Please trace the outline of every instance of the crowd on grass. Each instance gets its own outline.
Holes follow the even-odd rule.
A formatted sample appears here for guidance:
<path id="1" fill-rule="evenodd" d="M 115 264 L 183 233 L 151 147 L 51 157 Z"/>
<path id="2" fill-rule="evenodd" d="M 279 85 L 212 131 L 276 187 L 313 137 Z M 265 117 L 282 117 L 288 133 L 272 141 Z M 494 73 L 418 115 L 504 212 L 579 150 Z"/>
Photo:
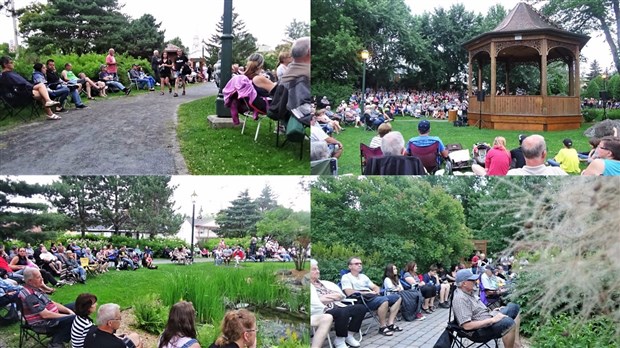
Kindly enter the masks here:
<path id="1" fill-rule="evenodd" d="M 347 124 L 377 132 L 365 149 L 361 148 L 364 165 L 363 175 L 411 175 L 444 174 L 446 170 L 440 169 L 443 163 L 450 164 L 447 168 L 456 169 L 464 162 L 470 162 L 469 153 L 464 160 L 461 144 L 447 144 L 439 137 L 431 135 L 431 123 L 427 118 L 445 118 L 446 113 L 453 111 L 461 124 L 467 124 L 467 102 L 457 92 L 444 92 L 440 93 L 411 91 L 404 92 L 370 91 L 363 104 L 358 94 L 351 95 L 348 103 L 343 100 L 336 110 L 332 110 L 330 101 L 326 96 L 316 101 L 311 122 L 311 161 L 321 161 L 333 158 L 338 159 L 344 151 L 344 146 L 337 138 Z M 600 138 L 589 138 L 590 149 L 580 152 L 574 148 L 572 139 L 567 138 L 562 141 L 563 148 L 553 157 L 548 156 L 545 138 L 540 134 L 519 135 L 519 147 L 512 149 L 507 149 L 505 137 L 497 136 L 491 144 L 481 143 L 473 144 L 471 164 L 466 166 L 476 175 L 565 175 L 569 174 L 598 175 L 620 175 L 620 138 L 616 127 L 612 131 Z M 391 123 L 397 115 L 419 117 L 425 117 L 417 124 L 418 134 L 412 135 L 407 142 L 400 132 L 392 131 Z M 588 162 L 587 167 L 582 173 L 579 162 Z"/>
<path id="2" fill-rule="evenodd" d="M 401 271 L 392 262 L 385 266 L 382 282 L 375 283 L 363 273 L 362 259 L 358 257 L 350 257 L 347 268 L 341 271 L 341 278 L 338 284 L 321 279 L 317 260 L 311 260 L 311 325 L 316 328 L 311 347 L 320 348 L 329 334 L 333 322 L 336 337 L 333 342 L 334 348 L 360 347 L 361 325 L 367 313 L 371 312 L 379 323 L 378 334 L 386 336 L 403 335 L 410 337 L 416 333 L 406 332 L 395 323 L 398 313 L 406 321 L 422 321 L 437 311 L 451 308 L 458 325 L 483 341 L 502 337 L 505 347 L 519 347 L 519 307 L 507 301 L 517 275 L 512 272 L 513 257 L 504 257 L 493 265 L 481 251 L 476 251 L 467 264 L 454 264 L 449 270 L 440 265 L 432 265 L 424 272 L 419 271 L 416 262 L 410 261 Z M 416 339 L 410 338 L 410 343 Z"/>

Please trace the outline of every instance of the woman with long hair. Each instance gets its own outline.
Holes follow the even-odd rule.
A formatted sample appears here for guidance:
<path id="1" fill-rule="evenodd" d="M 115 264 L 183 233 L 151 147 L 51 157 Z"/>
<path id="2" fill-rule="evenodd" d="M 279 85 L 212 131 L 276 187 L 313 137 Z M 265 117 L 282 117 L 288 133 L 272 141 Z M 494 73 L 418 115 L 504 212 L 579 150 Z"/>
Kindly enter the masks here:
<path id="1" fill-rule="evenodd" d="M 402 286 L 399 279 L 398 269 L 393 263 L 389 263 L 386 267 L 384 271 L 384 279 L 383 286 L 386 292 L 391 293 L 397 293 L 403 290 Z"/>
<path id="2" fill-rule="evenodd" d="M 159 339 L 158 348 L 201 348 L 196 338 L 195 319 L 196 313 L 191 302 L 181 301 L 172 306 L 165 329 Z"/>
<path id="3" fill-rule="evenodd" d="M 275 86 L 273 82 L 263 75 L 262 73 L 264 66 L 264 57 L 258 53 L 254 53 L 248 57 L 245 69 L 244 75 L 251 80 L 259 96 L 263 96 L 264 97 L 268 96 L 271 91 Z"/>
<path id="4" fill-rule="evenodd" d="M 75 317 L 71 329 L 71 344 L 73 348 L 82 348 L 84 345 L 84 341 L 89 329 L 94 325 L 90 315 L 96 311 L 97 307 L 97 298 L 95 295 L 88 293 L 83 293 L 78 296 L 75 302 L 75 309 L 74 307 Z"/>
<path id="5" fill-rule="evenodd" d="M 251 312 L 245 309 L 241 309 L 227 312 L 221 324 L 221 334 L 209 348 L 256 348 L 257 340 L 257 335 L 256 316 Z"/>
<path id="6" fill-rule="evenodd" d="M 472 165 L 472 171 L 477 175 L 497 175 L 502 176 L 506 175 L 509 169 L 510 169 L 511 159 L 510 151 L 506 149 L 506 138 L 499 136 L 494 139 L 494 140 L 492 149 L 487 152 L 485 159 L 485 167 L 475 164 Z"/>
<path id="7" fill-rule="evenodd" d="M 417 287 L 420 291 L 421 295 L 424 299 L 424 302 L 421 309 L 426 313 L 429 314 L 433 312 L 433 304 L 436 293 L 435 287 L 431 285 L 427 284 L 423 281 L 423 275 L 417 274 L 418 267 L 415 262 L 411 261 L 407 265 L 405 269 L 404 280 L 408 283 L 413 287 Z"/>
<path id="8" fill-rule="evenodd" d="M 157 60 L 160 77 L 160 84 L 161 90 L 160 95 L 165 95 L 164 89 L 167 84 L 169 93 L 172 93 L 172 88 L 170 83 L 171 69 L 173 65 L 172 61 L 168 57 L 168 53 L 164 50 L 162 54 L 162 57 Z"/>

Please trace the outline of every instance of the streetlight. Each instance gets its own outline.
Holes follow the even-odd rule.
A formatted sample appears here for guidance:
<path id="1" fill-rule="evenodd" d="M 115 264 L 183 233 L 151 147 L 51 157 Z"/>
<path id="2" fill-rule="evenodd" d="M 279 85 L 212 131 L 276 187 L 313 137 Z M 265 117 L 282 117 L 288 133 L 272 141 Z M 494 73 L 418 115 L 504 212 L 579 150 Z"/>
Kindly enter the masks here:
<path id="1" fill-rule="evenodd" d="M 363 61 L 363 66 L 362 87 L 362 98 L 363 104 L 361 108 L 362 113 L 364 112 L 365 102 L 365 84 L 366 64 L 368 57 L 369 59 L 369 54 L 368 50 L 362 50 L 361 53 L 361 57 Z"/>
<path id="2" fill-rule="evenodd" d="M 230 79 L 232 74 L 231 70 L 232 62 L 232 49 L 233 37 L 232 32 L 233 4 L 233 0 L 225 0 L 224 3 L 223 26 L 221 41 L 221 56 L 220 77 L 220 81 L 218 95 L 216 101 L 216 113 L 218 117 L 230 118 L 231 116 L 230 109 L 225 106 L 224 103 L 223 89 Z"/>
<path id="3" fill-rule="evenodd" d="M 604 113 L 603 119 L 607 119 L 606 104 L 607 106 L 607 97 L 608 99 L 607 92 L 606 81 L 608 77 L 608 73 L 607 68 L 603 74 L 602 73 L 602 77 L 604 84 L 604 89 L 600 94 L 601 99 L 603 99 Z"/>
<path id="4" fill-rule="evenodd" d="M 195 190 L 191 196 L 192 206 L 192 219 L 191 234 L 191 238 L 190 251 L 191 259 L 193 262 L 194 250 L 194 237 L 195 217 L 195 202 L 196 204 L 197 195 Z"/>

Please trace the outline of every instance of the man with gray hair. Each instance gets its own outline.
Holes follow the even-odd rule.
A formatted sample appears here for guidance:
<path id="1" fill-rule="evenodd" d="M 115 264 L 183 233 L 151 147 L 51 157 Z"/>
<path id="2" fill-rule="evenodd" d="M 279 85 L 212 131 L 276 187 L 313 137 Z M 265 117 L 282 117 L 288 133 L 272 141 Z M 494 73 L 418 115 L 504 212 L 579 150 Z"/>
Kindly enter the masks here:
<path id="1" fill-rule="evenodd" d="M 506 175 L 568 175 L 565 171 L 558 167 L 545 166 L 547 152 L 545 140 L 543 136 L 536 134 L 526 137 L 522 142 L 521 147 L 525 161 L 525 165 L 521 168 L 515 168 L 508 171 Z"/>
<path id="2" fill-rule="evenodd" d="M 116 336 L 115 333 L 119 329 L 122 319 L 119 305 L 112 303 L 108 303 L 99 307 L 97 314 L 97 326 L 90 329 L 85 338 L 84 343 L 84 348 L 98 348 L 102 347 L 109 348 L 142 348 L 142 343 L 138 335 L 134 333 L 126 335 Z"/>
<path id="3" fill-rule="evenodd" d="M 159 85 L 160 78 L 159 71 L 159 66 L 158 62 L 159 58 L 159 51 L 154 49 L 153 54 L 153 55 L 151 59 L 151 67 L 157 85 Z"/>
<path id="4" fill-rule="evenodd" d="M 454 312 L 455 318 L 459 326 L 470 332 L 469 338 L 476 342 L 484 342 L 501 337 L 505 348 L 520 347 L 519 338 L 519 330 L 520 318 L 519 313 L 520 307 L 516 304 L 510 303 L 506 306 L 492 311 L 481 302 L 479 298 L 474 293 L 474 288 L 479 277 L 471 272 L 471 269 L 462 269 L 457 272 L 455 282 L 457 289 L 455 289 L 452 302 L 452 308 Z"/>
<path id="5" fill-rule="evenodd" d="M 45 332 L 54 335 L 48 347 L 63 347 L 63 342 L 70 342 L 71 327 L 76 314 L 69 308 L 53 301 L 44 293 L 39 290 L 43 285 L 43 279 L 39 270 L 35 268 L 26 267 L 23 274 L 25 284 L 19 293 L 18 297 L 21 302 L 24 317 L 29 325 L 40 328 L 44 328 Z"/>
<path id="6" fill-rule="evenodd" d="M 404 138 L 400 132 L 396 131 L 387 134 L 383 136 L 381 146 L 381 150 L 385 156 L 401 156 L 405 153 L 404 142 Z"/>

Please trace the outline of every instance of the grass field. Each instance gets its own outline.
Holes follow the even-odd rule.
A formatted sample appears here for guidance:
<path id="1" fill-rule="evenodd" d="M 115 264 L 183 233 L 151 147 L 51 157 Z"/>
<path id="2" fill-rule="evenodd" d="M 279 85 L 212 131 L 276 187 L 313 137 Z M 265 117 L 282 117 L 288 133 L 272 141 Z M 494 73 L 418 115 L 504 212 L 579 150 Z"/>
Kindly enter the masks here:
<path id="1" fill-rule="evenodd" d="M 232 266 L 216 266 L 211 262 L 204 262 L 186 266 L 171 264 L 160 265 L 158 270 L 150 270 L 142 268 L 136 271 L 112 271 L 89 278 L 86 284 L 78 284 L 71 286 L 64 286 L 58 289 L 55 294 L 51 295 L 52 300 L 61 303 L 73 303 L 79 294 L 87 292 L 95 294 L 98 298 L 98 304 L 113 303 L 120 305 L 121 310 L 134 309 L 147 299 L 169 293 L 168 289 L 173 286 L 170 282 L 186 275 L 196 278 L 203 273 L 207 279 L 218 274 L 225 273 L 226 277 L 219 279 L 228 279 L 228 282 L 234 281 L 236 276 L 246 278 L 248 273 L 262 273 L 262 271 L 271 271 L 275 272 L 282 269 L 292 270 L 295 264 L 274 262 L 258 263 L 243 263 L 239 269 Z M 17 347 L 19 342 L 19 325 L 15 324 L 8 327 L 0 327 L 0 347 Z M 224 285 L 211 282 L 209 291 L 203 295 L 212 297 L 221 289 L 219 296 L 223 297 L 234 298 L 236 294 L 226 293 Z M 219 327 L 219 321 L 205 330 L 199 330 L 204 336 L 199 335 L 199 339 L 203 337 L 212 337 Z M 252 304 L 251 295 L 245 294 L 245 299 Z M 203 346 L 207 346 L 212 342 L 201 342 Z M 130 329 L 144 334 L 141 330 Z M 264 296 L 264 294 L 257 294 L 257 296 Z M 182 299 L 178 298 L 174 302 Z"/>
<path id="2" fill-rule="evenodd" d="M 305 140 L 303 158 L 299 159 L 300 143 L 288 143 L 283 147 L 276 148 L 275 144 L 276 136 L 274 132 L 276 123 L 267 118 L 262 121 L 257 142 L 254 142 L 254 136 L 259 122 L 249 119 L 243 135 L 240 127 L 215 129 L 211 128 L 207 121 L 207 116 L 215 114 L 215 95 L 181 105 L 178 112 L 179 118 L 177 133 L 181 146 L 181 150 L 191 175 L 266 175 L 270 174 L 299 175 L 309 174 L 309 142 Z M 281 134 L 280 143 L 284 140 Z"/>
<path id="3" fill-rule="evenodd" d="M 485 142 L 491 144 L 496 136 L 506 137 L 508 150 L 518 147 L 518 134 L 534 134 L 534 132 L 494 130 L 486 129 L 479 129 L 475 127 L 455 127 L 446 120 L 438 120 L 430 119 L 431 125 L 430 135 L 440 137 L 444 144 L 460 143 L 465 149 L 471 150 L 474 143 Z M 343 144 L 344 150 L 342 156 L 338 159 L 339 175 L 346 174 L 361 175 L 359 143 L 369 144 L 376 132 L 366 131 L 362 128 L 349 127 L 338 135 L 333 135 Z M 562 140 L 570 137 L 573 141 L 573 147 L 582 152 L 591 150 L 587 139 L 582 133 L 592 125 L 584 123 L 580 129 L 567 131 L 543 132 L 537 132 L 545 137 L 548 150 L 548 157 L 552 159 L 563 146 Z M 417 126 L 420 119 L 409 117 L 398 117 L 392 123 L 393 131 L 401 131 L 406 142 L 411 138 L 418 135 Z M 582 170 L 586 165 L 582 163 Z"/>

